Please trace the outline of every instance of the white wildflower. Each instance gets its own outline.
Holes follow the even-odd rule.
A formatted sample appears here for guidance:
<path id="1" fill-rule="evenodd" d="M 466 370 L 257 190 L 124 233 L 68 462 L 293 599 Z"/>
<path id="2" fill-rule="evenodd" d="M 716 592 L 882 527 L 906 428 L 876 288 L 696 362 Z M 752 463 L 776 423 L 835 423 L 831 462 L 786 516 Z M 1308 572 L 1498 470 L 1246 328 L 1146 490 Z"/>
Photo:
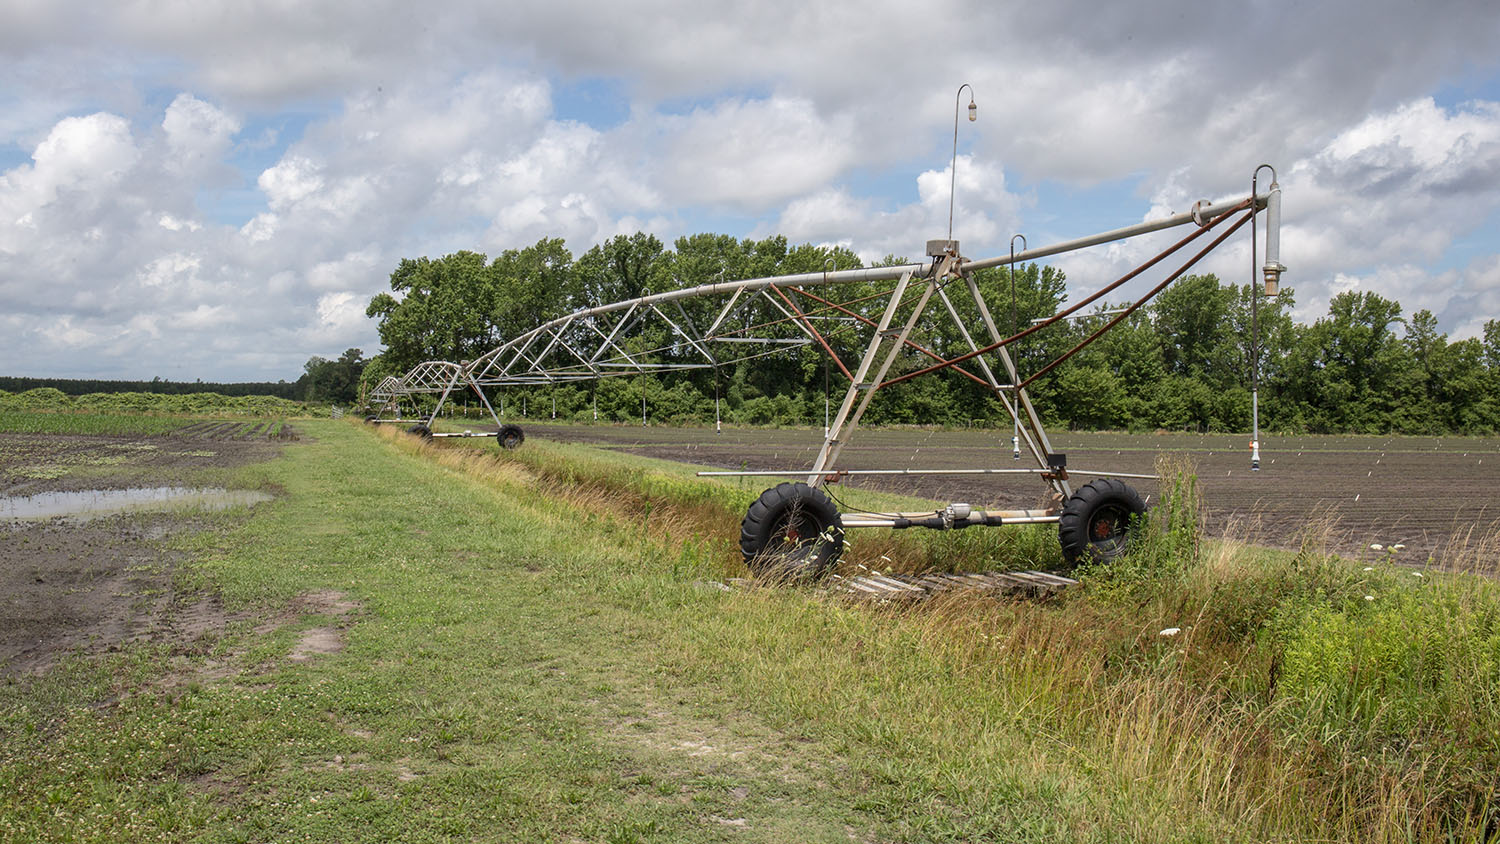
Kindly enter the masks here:
<path id="1" fill-rule="evenodd" d="M 1169 627 L 1159 631 L 1159 636 L 1169 638 L 1178 635 L 1181 631 L 1181 629 L 1177 627 Z"/>
<path id="2" fill-rule="evenodd" d="M 1363 568 L 1364 573 L 1365 572 L 1369 572 L 1374 570 L 1374 566 L 1367 566 Z"/>
<path id="3" fill-rule="evenodd" d="M 1372 602 L 1374 600 L 1374 596 L 1372 595 L 1368 595 L 1368 594 L 1364 596 L 1364 600 L 1368 602 Z"/>
<path id="4" fill-rule="evenodd" d="M 1369 546 L 1371 550 L 1380 551 L 1384 550 L 1384 546 L 1378 543 L 1374 543 Z"/>

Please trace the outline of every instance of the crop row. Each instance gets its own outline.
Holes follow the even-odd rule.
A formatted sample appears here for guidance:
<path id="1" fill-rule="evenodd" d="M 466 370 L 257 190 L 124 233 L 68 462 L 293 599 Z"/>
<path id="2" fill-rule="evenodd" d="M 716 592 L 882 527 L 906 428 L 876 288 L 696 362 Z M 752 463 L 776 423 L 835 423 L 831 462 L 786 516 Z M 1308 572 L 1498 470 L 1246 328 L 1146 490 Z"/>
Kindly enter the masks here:
<path id="1" fill-rule="evenodd" d="M 214 440 L 244 440 L 264 438 L 271 439 L 287 438 L 292 429 L 283 420 L 255 420 L 246 422 L 227 420 L 210 420 L 198 421 L 175 432 L 177 436 Z"/>
<path id="2" fill-rule="evenodd" d="M 9 433 L 126 436 L 166 434 L 186 427 L 196 421 L 189 418 L 165 416 L 148 416 L 119 413 L 65 413 L 0 410 L 0 432 Z"/>
<path id="3" fill-rule="evenodd" d="M 292 429 L 281 419 L 241 421 L 237 420 L 206 420 L 185 416 L 171 416 L 116 413 L 48 412 L 0 410 L 0 433 L 115 436 L 153 436 L 169 434 L 189 438 L 220 440 L 276 439 L 291 438 Z"/>

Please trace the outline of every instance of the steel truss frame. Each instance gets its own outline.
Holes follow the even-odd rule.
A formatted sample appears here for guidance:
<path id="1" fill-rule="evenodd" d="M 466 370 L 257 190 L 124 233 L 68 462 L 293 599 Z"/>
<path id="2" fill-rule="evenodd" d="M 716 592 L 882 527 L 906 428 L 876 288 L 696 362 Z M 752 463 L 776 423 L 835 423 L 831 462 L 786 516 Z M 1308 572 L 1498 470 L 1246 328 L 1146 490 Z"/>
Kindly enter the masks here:
<path id="1" fill-rule="evenodd" d="M 1188 212 L 1056 244 L 977 261 L 960 257 L 957 241 L 930 241 L 928 262 L 715 282 L 582 309 L 549 321 L 467 362 L 426 361 L 399 379 L 386 378 L 370 395 L 392 407 L 416 393 L 440 395 L 425 424 L 429 427 L 455 389 L 473 389 L 500 427 L 483 388 L 574 383 L 631 375 L 710 370 L 732 364 L 809 346 L 818 346 L 848 382 L 812 467 L 761 471 L 699 472 L 703 476 L 805 476 L 808 485 L 819 486 L 854 476 L 892 474 L 1023 474 L 1041 477 L 1053 490 L 1053 504 L 1044 510 L 978 511 L 959 503 L 936 513 L 858 513 L 845 520 L 845 527 L 935 527 L 1056 522 L 1061 504 L 1071 493 L 1070 476 L 1153 477 L 1066 467 L 1065 456 L 1056 454 L 1025 388 L 1134 313 L 1267 207 L 1268 243 L 1276 243 L 1280 187 L 1273 182 L 1268 192 L 1216 203 L 1199 202 Z M 944 369 L 979 384 L 994 395 L 1015 424 L 1020 442 L 1037 468 L 854 470 L 836 468 L 840 457 L 877 391 Z M 1171 246 L 1090 296 L 1009 336 L 1000 330 L 973 276 L 977 270 L 1020 263 L 1191 224 L 1194 229 Z M 1208 241 L 1151 289 L 1070 350 L 1023 378 L 1009 348 L 1032 334 L 1075 314 L 1201 239 Z M 955 354 L 934 339 L 941 324 L 957 334 L 962 351 Z M 863 348 L 851 369 L 836 347 Z M 903 359 L 925 358 L 925 365 L 898 367 Z M 1267 270 L 1280 263 L 1268 251 Z M 978 337 L 969 329 L 977 318 Z"/>
<path id="2" fill-rule="evenodd" d="M 498 437 L 503 426 L 484 392 L 464 365 L 443 361 L 428 361 L 419 364 L 402 377 L 387 376 L 369 394 L 370 401 L 391 414 L 392 418 L 377 418 L 369 421 L 380 423 L 401 423 L 412 422 L 425 427 L 430 437 Z M 456 433 L 432 431 L 432 425 L 443 404 L 451 397 L 455 389 L 472 389 L 497 425 L 497 432 L 470 432 Z M 438 394 L 439 398 L 433 411 L 424 418 L 401 419 L 402 402 L 423 394 Z"/>

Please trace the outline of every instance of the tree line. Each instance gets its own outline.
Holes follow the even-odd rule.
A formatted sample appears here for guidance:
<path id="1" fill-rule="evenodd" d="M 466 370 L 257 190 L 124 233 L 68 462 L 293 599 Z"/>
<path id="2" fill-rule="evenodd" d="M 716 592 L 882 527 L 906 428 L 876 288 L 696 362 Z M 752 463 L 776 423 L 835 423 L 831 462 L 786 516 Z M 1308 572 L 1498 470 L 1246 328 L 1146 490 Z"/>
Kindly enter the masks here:
<path id="1" fill-rule="evenodd" d="M 157 377 L 149 381 L 15 377 L 0 376 L 0 390 L 15 393 L 36 389 L 53 388 L 68 396 L 79 396 L 91 394 L 142 393 L 169 395 L 184 395 L 198 393 L 213 393 L 226 396 L 270 396 L 289 399 L 299 398 L 296 383 L 283 380 L 276 382 L 242 382 L 226 383 L 197 381 L 189 382 L 167 380 Z"/>
<path id="2" fill-rule="evenodd" d="M 366 362 L 361 349 L 348 349 L 338 359 L 330 360 L 317 356 L 311 357 L 304 366 L 304 373 L 295 382 L 205 382 L 200 379 L 192 382 L 171 381 L 158 377 L 148 381 L 14 377 L 0 376 L 0 391 L 19 393 L 40 389 L 54 389 L 67 396 L 102 394 L 190 395 L 208 393 L 231 397 L 265 396 L 310 403 L 353 403 L 357 400 L 360 380 Z"/>
<path id="3" fill-rule="evenodd" d="M 1486 322 L 1483 337 L 1450 341 L 1426 309 L 1404 317 L 1400 303 L 1365 290 L 1340 293 L 1330 301 L 1326 315 L 1306 326 L 1290 318 L 1295 293 L 1290 287 L 1252 311 L 1250 286 L 1221 283 L 1213 274 L 1185 277 L 1029 387 L 1035 405 L 1049 424 L 1081 429 L 1248 431 L 1251 424 L 1251 389 L 1258 373 L 1262 428 L 1289 433 L 1493 433 L 1500 429 L 1500 320 Z M 494 257 L 473 251 L 402 260 L 390 276 L 390 291 L 375 295 L 368 307 L 385 349 L 364 367 L 365 385 L 426 360 L 470 361 L 504 341 L 573 310 L 715 281 L 859 267 L 859 258 L 843 247 L 791 246 L 783 236 L 754 240 L 707 233 L 680 238 L 669 248 L 652 235 L 615 236 L 575 258 L 561 239 L 547 239 Z M 803 347 L 773 357 L 701 371 L 602 380 L 594 384 L 499 389 L 493 399 L 515 408 L 523 401 L 564 418 L 640 420 L 643 400 L 652 419 L 682 423 L 713 421 L 717 395 L 726 420 L 760 424 L 817 423 L 829 397 L 836 406 L 845 385 L 836 371 L 830 379 L 821 350 Z M 1009 424 L 1005 412 L 990 392 L 966 379 L 934 374 L 884 389 L 865 418 L 874 423 Z M 1032 264 L 1016 268 L 1013 281 L 1007 269 L 980 270 L 974 277 L 1003 328 L 1053 315 L 1066 299 L 1066 278 L 1056 268 Z M 1125 303 L 1100 303 L 1092 314 L 1042 329 L 1011 347 L 1023 378 L 1078 343 Z M 966 348 L 953 330 L 939 330 L 933 345 L 955 352 Z M 857 359 L 860 343 L 838 348 L 845 360 Z M 882 264 L 905 262 L 890 255 Z"/>

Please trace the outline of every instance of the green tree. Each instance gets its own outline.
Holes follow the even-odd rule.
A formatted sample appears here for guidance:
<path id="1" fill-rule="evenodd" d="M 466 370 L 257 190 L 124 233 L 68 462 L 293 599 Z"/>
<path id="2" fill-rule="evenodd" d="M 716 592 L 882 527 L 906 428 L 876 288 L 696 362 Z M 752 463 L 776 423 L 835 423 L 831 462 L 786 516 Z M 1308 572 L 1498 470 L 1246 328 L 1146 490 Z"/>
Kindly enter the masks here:
<path id="1" fill-rule="evenodd" d="M 352 403 L 357 400 L 360 380 L 366 363 L 359 348 L 347 349 L 337 360 L 328 360 L 318 356 L 311 357 L 304 367 L 304 373 L 296 383 L 297 394 L 302 400 L 341 403 Z"/>
<path id="2" fill-rule="evenodd" d="M 1033 402 L 1046 418 L 1069 426 L 1233 430 L 1248 428 L 1252 371 L 1260 372 L 1262 422 L 1273 429 L 1327 431 L 1490 431 L 1500 425 L 1500 319 L 1485 323 L 1483 338 L 1449 343 L 1427 310 L 1403 320 L 1401 304 L 1367 292 L 1342 293 L 1330 302 L 1327 316 L 1306 327 L 1291 320 L 1292 290 L 1270 300 L 1253 294 L 1251 285 L 1223 285 L 1212 274 L 1185 277 L 1144 308 L 1030 385 Z M 385 351 L 361 365 L 365 387 L 428 359 L 467 361 L 572 310 L 713 282 L 857 268 L 860 259 L 847 249 L 707 233 L 681 237 L 668 249 L 644 232 L 608 239 L 575 259 L 561 239 L 545 238 L 530 247 L 504 250 L 492 263 L 475 251 L 402 261 L 391 275 L 391 290 L 373 298 L 366 313 L 377 320 Z M 560 414 L 592 416 L 592 396 L 599 396 L 601 416 L 637 419 L 641 397 L 670 417 L 711 419 L 715 393 L 725 398 L 726 415 L 774 423 L 820 418 L 826 390 L 837 399 L 848 385 L 819 345 L 803 344 L 755 358 L 652 379 L 624 378 L 582 389 L 542 389 L 524 394 L 538 407 L 558 398 Z M 989 389 L 952 369 L 884 389 L 866 417 L 871 423 L 1003 419 L 999 404 Z M 1000 335 L 1009 336 L 1056 312 L 1067 297 L 1066 280 L 1054 267 L 1017 266 L 1014 276 L 1002 267 L 973 274 Z M 840 300 L 865 317 L 878 318 L 891 282 L 850 282 L 799 293 L 783 285 L 781 290 L 809 315 L 842 361 L 853 367 L 869 341 L 869 325 L 817 301 L 817 296 Z M 927 350 L 903 349 L 891 376 L 929 366 L 932 354 L 948 359 L 991 341 L 984 318 L 960 283 L 946 287 L 958 326 L 941 317 L 950 307 L 940 297 L 929 305 L 933 317 L 911 338 Z M 680 324 L 676 329 L 651 315 L 615 338 L 635 359 L 664 364 L 699 353 L 679 329 L 705 326 L 724 300 L 689 299 L 660 303 L 661 316 Z M 1040 328 L 1008 348 L 1023 381 L 1079 343 L 1108 317 L 1093 315 Z M 801 340 L 806 336 L 775 294 L 743 297 L 727 328 L 762 325 L 762 336 Z M 341 362 L 314 358 L 290 393 L 321 398 L 348 393 Z M 592 327 L 579 323 L 577 343 L 564 336 L 536 351 L 561 359 L 597 341 Z M 728 359 L 746 351 L 708 342 Z M 993 354 L 990 367 L 1003 382 L 1010 380 Z M 890 255 L 880 265 L 907 263 Z"/>
<path id="3" fill-rule="evenodd" d="M 1491 434 L 1500 428 L 1500 394 L 1493 390 L 1490 375 L 1486 370 L 1484 345 L 1476 337 L 1444 345 L 1427 368 L 1431 379 L 1429 385 L 1438 413 L 1433 430 L 1475 434 Z"/>
<path id="4" fill-rule="evenodd" d="M 1287 390 L 1299 404 L 1306 427 L 1318 432 L 1382 432 L 1392 428 L 1384 414 L 1393 404 L 1390 392 L 1393 374 L 1400 366 L 1405 352 L 1392 327 L 1402 323 L 1400 304 L 1371 292 L 1349 291 L 1336 295 L 1330 303 L 1328 316 L 1315 322 L 1303 336 L 1288 365 Z"/>
<path id="5" fill-rule="evenodd" d="M 654 236 L 639 232 L 632 236 L 620 235 L 603 244 L 595 246 L 578 259 L 575 269 L 584 302 L 591 307 L 642 297 L 647 291 L 660 292 L 671 288 L 670 264 L 664 257 L 664 245 Z"/>
<path id="6" fill-rule="evenodd" d="M 1096 342 L 1103 367 L 1117 375 L 1122 395 L 1118 400 L 1122 426 L 1135 430 L 1161 428 L 1179 429 L 1189 426 L 1181 414 L 1164 412 L 1164 387 L 1170 377 L 1166 371 L 1164 345 L 1161 336 L 1143 311 L 1136 311 Z"/>
<path id="7" fill-rule="evenodd" d="M 527 332 L 582 305 L 583 295 L 571 253 L 560 238 L 543 238 L 533 245 L 520 250 L 505 250 L 488 267 L 489 281 L 487 293 L 490 298 L 484 311 L 497 338 L 503 341 Z"/>
<path id="8" fill-rule="evenodd" d="M 493 275 L 486 266 L 485 254 L 463 251 L 436 259 L 403 259 L 390 277 L 391 293 L 376 294 L 367 308 L 367 316 L 380 320 L 378 329 L 389 367 L 402 372 L 426 360 L 462 361 L 471 359 L 494 347 L 500 337 L 493 319 L 496 294 Z"/>
<path id="9" fill-rule="evenodd" d="M 1240 384 L 1237 339 L 1232 315 L 1238 291 L 1233 285 L 1221 286 L 1216 275 L 1188 275 L 1164 290 L 1151 305 L 1156 324 L 1163 337 L 1163 360 L 1166 370 L 1171 374 L 1196 378 L 1214 389 Z"/>

